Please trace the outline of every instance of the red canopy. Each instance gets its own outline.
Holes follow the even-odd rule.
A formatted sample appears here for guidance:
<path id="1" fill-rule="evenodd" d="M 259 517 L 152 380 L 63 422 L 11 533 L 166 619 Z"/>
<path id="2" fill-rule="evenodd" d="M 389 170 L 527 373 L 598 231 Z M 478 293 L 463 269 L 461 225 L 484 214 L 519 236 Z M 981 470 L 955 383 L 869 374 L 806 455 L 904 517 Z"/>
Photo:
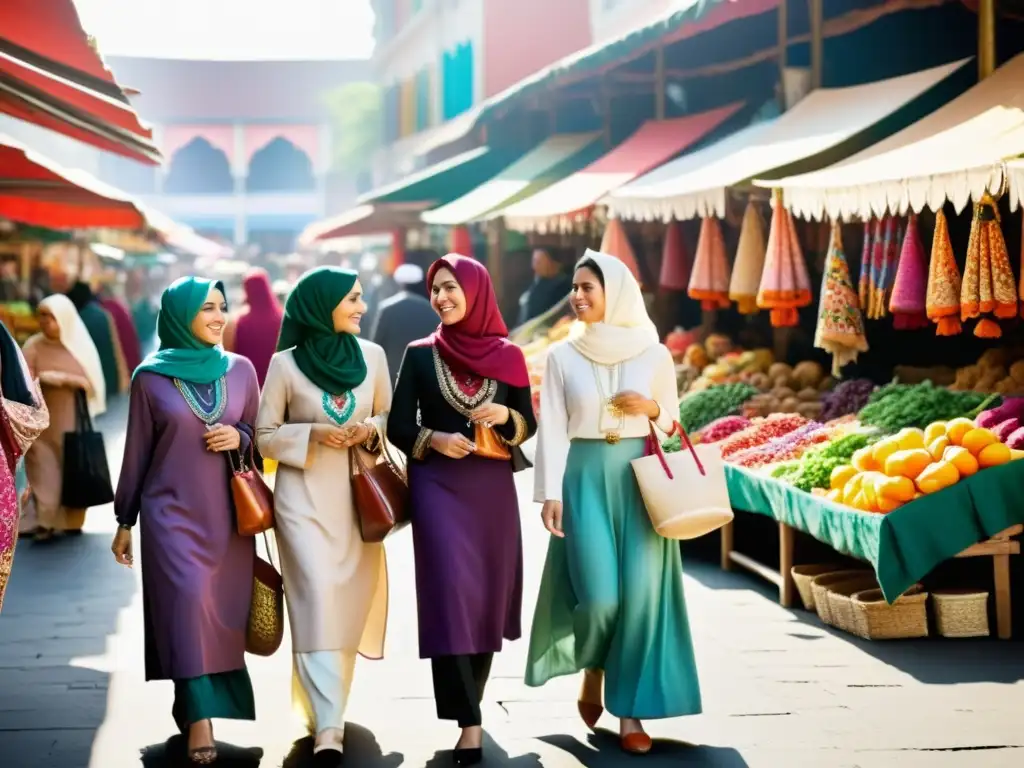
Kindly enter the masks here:
<path id="1" fill-rule="evenodd" d="M 3 0 L 0 4 L 0 111 L 60 132 L 98 147 L 151 164 L 160 162 L 160 153 L 152 141 L 152 130 L 143 126 L 122 89 L 104 65 L 92 41 L 83 31 L 72 0 Z"/>
<path id="2" fill-rule="evenodd" d="M 74 229 L 100 227 L 140 230 L 147 227 L 147 219 L 141 207 L 128 195 L 79 170 L 66 169 L 10 138 L 0 134 L 0 216 L 22 223 L 55 229 Z"/>

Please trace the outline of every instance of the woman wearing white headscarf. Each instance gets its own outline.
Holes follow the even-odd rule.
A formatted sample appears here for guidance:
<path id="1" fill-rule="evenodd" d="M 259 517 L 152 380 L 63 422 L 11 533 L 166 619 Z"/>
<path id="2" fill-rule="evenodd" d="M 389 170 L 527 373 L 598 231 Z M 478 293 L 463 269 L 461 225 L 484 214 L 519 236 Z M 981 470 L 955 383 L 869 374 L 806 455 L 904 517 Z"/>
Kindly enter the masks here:
<path id="1" fill-rule="evenodd" d="M 643 755 L 652 747 L 640 720 L 701 713 L 701 701 L 683 588 L 680 550 L 677 542 L 659 537 L 650 523 L 629 461 L 643 456 L 650 422 L 669 432 L 679 409 L 673 361 L 646 312 L 640 288 L 629 269 L 615 257 L 588 250 L 576 267 L 570 301 L 581 325 L 567 340 L 550 348 L 541 394 L 534 500 L 543 504 L 543 524 L 552 535 L 533 622 L 526 674 L 526 684 L 537 687 L 553 677 L 585 671 L 578 706 L 583 721 L 592 729 L 605 708 L 620 720 L 621 745 L 626 751 Z"/>
<path id="2" fill-rule="evenodd" d="M 32 493 L 39 529 L 36 540 L 46 540 L 59 532 L 78 533 L 84 524 L 85 510 L 66 509 L 61 506 L 64 433 L 76 430 L 76 399 L 81 390 L 86 394 L 90 415 L 97 416 L 106 410 L 106 386 L 98 351 L 72 302 L 63 294 L 54 294 L 41 301 L 37 310 L 41 332 L 34 335 L 25 344 L 23 352 L 32 375 L 39 380 L 45 402 L 50 414 L 49 426 L 31 447 L 25 457 L 25 467 Z"/>

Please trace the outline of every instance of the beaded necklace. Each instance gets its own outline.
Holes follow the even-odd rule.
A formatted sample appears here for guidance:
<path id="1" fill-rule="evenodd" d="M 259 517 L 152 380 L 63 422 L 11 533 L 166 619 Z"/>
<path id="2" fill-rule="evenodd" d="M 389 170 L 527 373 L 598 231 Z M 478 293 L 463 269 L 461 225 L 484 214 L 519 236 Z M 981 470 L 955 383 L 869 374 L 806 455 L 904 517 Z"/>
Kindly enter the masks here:
<path id="1" fill-rule="evenodd" d="M 194 384 L 178 379 L 173 379 L 175 386 L 182 395 L 193 414 L 207 425 L 212 425 L 220 421 L 227 408 L 226 377 L 222 376 L 214 382 L 210 401 L 202 395 Z"/>

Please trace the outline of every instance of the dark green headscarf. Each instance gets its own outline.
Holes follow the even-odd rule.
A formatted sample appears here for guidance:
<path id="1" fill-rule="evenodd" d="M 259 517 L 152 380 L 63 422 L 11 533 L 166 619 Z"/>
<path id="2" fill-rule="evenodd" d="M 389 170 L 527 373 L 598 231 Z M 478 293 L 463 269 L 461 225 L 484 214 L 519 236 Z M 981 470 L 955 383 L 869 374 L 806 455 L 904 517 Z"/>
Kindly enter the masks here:
<path id="1" fill-rule="evenodd" d="M 225 293 L 222 282 L 196 277 L 183 277 L 171 284 L 163 293 L 157 320 L 158 350 L 147 357 L 136 370 L 134 376 L 143 371 L 150 371 L 165 376 L 197 384 L 210 384 L 226 374 L 229 366 L 229 356 L 218 346 L 211 346 L 197 339 L 191 330 L 191 324 L 207 299 L 211 290 L 215 288 Z"/>
<path id="2" fill-rule="evenodd" d="M 294 358 L 300 370 L 317 386 L 329 394 L 336 396 L 355 388 L 365 380 L 367 373 L 366 364 L 357 338 L 352 334 L 335 332 L 332 317 L 333 311 L 352 289 L 358 277 L 356 272 L 335 267 L 318 267 L 307 272 L 300 278 L 286 301 L 280 337 L 276 348 L 280 351 L 295 347 Z"/>

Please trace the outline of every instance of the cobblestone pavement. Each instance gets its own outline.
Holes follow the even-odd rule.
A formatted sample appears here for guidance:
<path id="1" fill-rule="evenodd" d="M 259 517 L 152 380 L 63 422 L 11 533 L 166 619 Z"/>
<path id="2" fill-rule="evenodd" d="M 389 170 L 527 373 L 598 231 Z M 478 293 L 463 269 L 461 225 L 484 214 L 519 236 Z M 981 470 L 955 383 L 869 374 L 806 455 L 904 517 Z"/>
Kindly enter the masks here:
<path id="1" fill-rule="evenodd" d="M 705 715 L 648 724 L 657 744 L 645 765 L 751 768 L 983 768 L 1023 766 L 1024 659 L 1019 644 L 990 641 L 865 643 L 826 629 L 804 612 L 783 610 L 751 576 L 722 573 L 711 565 L 688 562 L 686 586 L 704 692 Z M 110 508 L 91 511 L 84 536 L 43 546 L 24 541 L 19 548 L 8 598 L 0 619 L 0 768 L 117 768 L 142 765 L 157 768 L 181 764 L 170 713 L 171 685 L 143 682 L 140 573 L 117 567 L 107 549 L 114 526 Z M 410 536 L 402 534 L 388 547 L 393 591 L 387 660 L 378 663 L 359 661 L 347 739 L 347 764 L 359 768 L 440 768 L 457 735 L 454 726 L 435 721 L 428 664 L 417 659 Z M 610 733 L 587 734 L 575 714 L 576 679 L 563 679 L 533 690 L 521 683 L 526 641 L 519 641 L 498 657 L 485 701 L 486 765 L 510 768 L 616 768 L 639 760 L 620 754 Z M 310 749 L 290 711 L 290 650 L 285 646 L 274 658 L 250 660 L 259 713 L 258 723 L 217 723 L 225 766 L 303 768 Z M 537 588 L 546 539 L 533 506 L 526 504 L 529 476 L 520 477 L 524 521 L 528 603 Z M 114 471 L 120 458 L 122 402 L 103 420 Z M 600 724 L 613 730 L 617 723 L 608 717 Z"/>

